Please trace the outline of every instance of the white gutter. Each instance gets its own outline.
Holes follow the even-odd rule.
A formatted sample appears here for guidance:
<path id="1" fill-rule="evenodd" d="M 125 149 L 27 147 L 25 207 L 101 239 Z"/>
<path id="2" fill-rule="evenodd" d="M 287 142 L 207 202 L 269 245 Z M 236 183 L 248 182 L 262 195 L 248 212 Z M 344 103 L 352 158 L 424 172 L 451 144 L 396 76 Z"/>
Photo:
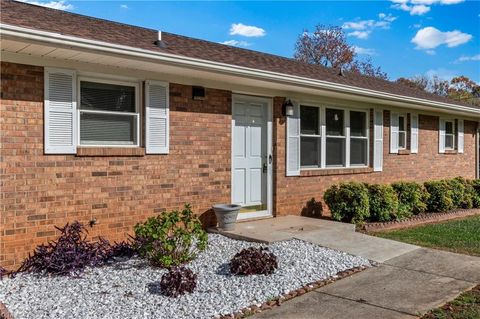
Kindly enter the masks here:
<path id="1" fill-rule="evenodd" d="M 3 37 L 7 36 L 24 39 L 49 43 L 56 45 L 61 45 L 86 49 L 151 60 L 192 68 L 208 70 L 232 75 L 245 76 L 261 80 L 272 81 L 288 84 L 352 94 L 398 102 L 415 104 L 428 107 L 433 107 L 455 112 L 465 112 L 471 114 L 480 115 L 480 108 L 471 107 L 455 104 L 441 102 L 389 93 L 342 84 L 319 80 L 281 73 L 261 70 L 228 64 L 171 54 L 104 42 L 31 29 L 0 23 L 0 35 Z"/>

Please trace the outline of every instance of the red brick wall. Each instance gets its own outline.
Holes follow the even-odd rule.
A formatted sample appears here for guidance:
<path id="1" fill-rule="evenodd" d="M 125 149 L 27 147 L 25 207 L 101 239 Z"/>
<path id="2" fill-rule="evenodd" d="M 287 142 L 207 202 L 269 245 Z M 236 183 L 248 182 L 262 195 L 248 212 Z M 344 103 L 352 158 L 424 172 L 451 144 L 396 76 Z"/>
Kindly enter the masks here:
<path id="1" fill-rule="evenodd" d="M 181 208 L 188 201 L 207 224 L 211 215 L 209 209 L 213 203 L 230 202 L 231 92 L 207 88 L 205 101 L 192 101 L 190 87 L 176 84 L 170 84 L 171 117 L 170 155 L 89 157 L 48 155 L 43 155 L 43 68 L 1 62 L 1 84 L 2 94 L 0 110 L 1 114 L 1 187 L 0 264 L 12 266 L 22 260 L 36 245 L 54 238 L 53 225 L 63 225 L 68 221 L 79 220 L 85 223 L 94 218 L 99 222 L 91 231 L 92 236 L 101 235 L 113 240 L 123 239 L 134 224 L 159 211 Z"/>
<path id="2" fill-rule="evenodd" d="M 438 154 L 438 117 L 419 114 L 419 154 L 401 155 L 389 153 L 390 129 L 390 111 L 384 111 L 384 159 L 382 172 L 374 172 L 370 169 L 365 173 L 365 169 L 355 170 L 342 170 L 342 174 L 337 173 L 326 176 L 310 176 L 313 175 L 326 173 L 321 171 L 314 171 L 302 172 L 301 176 L 295 177 L 285 177 L 285 153 L 286 149 L 285 128 L 285 122 L 281 115 L 281 106 L 283 102 L 283 97 L 274 98 L 274 118 L 275 158 L 275 178 L 274 183 L 276 192 L 274 198 L 276 215 L 301 214 L 306 207 L 308 202 L 313 198 L 317 201 L 321 201 L 325 190 L 333 184 L 348 181 L 357 181 L 373 183 L 389 183 L 400 180 L 421 182 L 432 179 L 451 178 L 458 176 L 463 176 L 467 178 L 475 178 L 475 134 L 477 126 L 476 122 L 466 121 L 464 130 L 465 142 L 465 149 L 463 154 Z"/>
<path id="3" fill-rule="evenodd" d="M 86 223 L 95 218 L 98 224 L 91 229 L 91 236 L 102 235 L 111 240 L 123 240 L 134 224 L 160 211 L 181 208 L 185 202 L 191 203 L 206 225 L 212 223 L 211 204 L 230 201 L 231 162 L 231 91 L 207 89 L 205 101 L 192 101 L 190 87 L 178 84 L 170 84 L 171 115 L 170 116 L 170 155 L 147 155 L 141 150 L 116 156 L 118 150 L 106 149 L 82 149 L 75 155 L 43 155 L 43 68 L 1 62 L 0 134 L 1 150 L 0 241 L 0 264 L 13 268 L 37 245 L 55 237 L 53 226 L 76 220 Z M 384 150 L 384 170 L 380 173 L 366 173 L 320 176 L 285 177 L 285 120 L 281 115 L 282 98 L 275 98 L 273 132 L 274 158 L 274 211 L 277 215 L 300 214 L 310 198 L 321 199 L 323 191 L 333 183 L 354 180 L 383 183 L 399 180 L 423 180 L 456 176 L 475 177 L 475 151 L 474 134 L 477 123 L 465 121 L 465 154 L 451 155 L 438 155 L 438 118 L 420 115 L 420 140 L 419 155 L 392 155 L 388 153 L 389 137 L 389 115 L 385 111 Z M 314 171 L 305 174 L 318 174 Z"/>

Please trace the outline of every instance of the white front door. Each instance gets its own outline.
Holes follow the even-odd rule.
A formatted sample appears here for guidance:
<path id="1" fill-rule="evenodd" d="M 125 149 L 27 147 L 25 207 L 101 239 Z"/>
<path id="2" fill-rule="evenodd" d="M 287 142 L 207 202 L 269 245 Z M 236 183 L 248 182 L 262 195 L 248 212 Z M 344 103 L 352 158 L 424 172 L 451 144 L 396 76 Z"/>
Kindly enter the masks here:
<path id="1" fill-rule="evenodd" d="M 232 202 L 243 206 L 238 219 L 267 216 L 270 216 L 269 198 L 268 193 L 271 162 L 271 154 L 269 151 L 268 128 L 269 102 L 267 99 L 236 95 L 233 100 L 232 139 Z"/>

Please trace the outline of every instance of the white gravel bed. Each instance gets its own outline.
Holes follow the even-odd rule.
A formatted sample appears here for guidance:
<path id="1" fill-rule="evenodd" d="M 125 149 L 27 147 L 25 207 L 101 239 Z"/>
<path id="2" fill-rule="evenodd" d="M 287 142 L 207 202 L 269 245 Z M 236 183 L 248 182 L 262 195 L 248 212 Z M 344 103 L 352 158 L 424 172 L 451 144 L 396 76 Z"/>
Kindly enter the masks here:
<path id="1" fill-rule="evenodd" d="M 224 314 L 232 313 L 254 304 L 260 304 L 272 298 L 304 286 L 308 283 L 324 279 L 346 269 L 371 265 L 367 259 L 325 248 L 299 240 L 291 240 L 272 244 L 267 247 L 278 257 L 279 267 L 273 275 L 231 276 L 228 269 L 228 262 L 239 250 L 252 246 L 266 246 L 258 244 L 230 239 L 221 235 L 209 234 L 209 244 L 207 250 L 199 255 L 197 259 L 186 265 L 198 275 L 197 287 L 194 293 L 174 298 L 165 297 L 152 289 L 152 284 L 159 282 L 166 270 L 150 267 L 144 260 L 134 259 L 99 268 L 87 269 L 81 278 L 63 277 L 43 277 L 27 274 L 18 275 L 15 279 L 5 279 L 0 281 L 0 299 L 7 307 L 15 319 L 32 318 L 38 319 L 45 318 L 103 318 L 164 318 L 168 319 L 185 318 L 210 318 Z"/>

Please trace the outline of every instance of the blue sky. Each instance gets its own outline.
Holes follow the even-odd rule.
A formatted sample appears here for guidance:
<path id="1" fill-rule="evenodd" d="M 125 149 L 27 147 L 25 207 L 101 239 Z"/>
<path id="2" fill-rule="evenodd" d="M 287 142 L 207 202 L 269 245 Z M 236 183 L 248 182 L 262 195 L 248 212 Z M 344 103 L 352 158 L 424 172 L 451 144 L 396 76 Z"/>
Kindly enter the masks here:
<path id="1" fill-rule="evenodd" d="M 348 36 L 349 43 L 355 46 L 361 57 L 369 55 L 375 64 L 381 66 L 391 79 L 425 74 L 430 75 L 436 74 L 444 78 L 450 78 L 456 75 L 465 75 L 480 83 L 480 1 L 444 0 L 343 1 L 275 2 L 260 1 L 256 2 L 241 1 L 237 2 L 215 1 L 178 2 L 156 1 L 57 1 L 27 0 L 26 2 L 38 2 L 77 13 L 156 29 L 217 42 L 223 42 L 242 47 L 289 57 L 293 55 L 295 41 L 300 33 L 305 29 L 313 30 L 316 24 L 327 24 L 343 26 Z"/>

